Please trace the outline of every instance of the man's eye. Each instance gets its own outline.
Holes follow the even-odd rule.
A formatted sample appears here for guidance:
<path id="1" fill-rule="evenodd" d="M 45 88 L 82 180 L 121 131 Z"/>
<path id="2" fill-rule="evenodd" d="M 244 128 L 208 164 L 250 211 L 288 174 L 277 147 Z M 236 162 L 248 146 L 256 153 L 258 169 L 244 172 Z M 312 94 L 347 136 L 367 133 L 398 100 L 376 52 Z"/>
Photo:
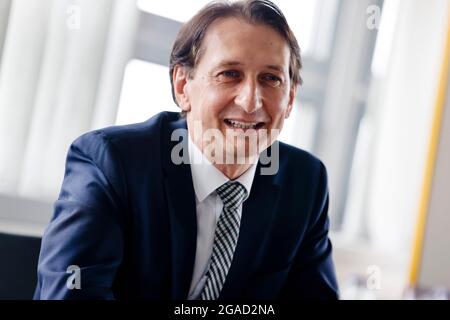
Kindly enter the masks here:
<path id="1" fill-rule="evenodd" d="M 276 75 L 267 74 L 262 77 L 263 81 L 267 82 L 270 85 L 274 87 L 281 85 L 282 81 L 279 77 L 275 76 Z"/>
<path id="2" fill-rule="evenodd" d="M 220 73 L 220 77 L 221 76 L 225 78 L 232 79 L 236 79 L 240 77 L 240 73 L 238 71 L 234 71 L 230 70 L 232 71 L 224 71 Z"/>

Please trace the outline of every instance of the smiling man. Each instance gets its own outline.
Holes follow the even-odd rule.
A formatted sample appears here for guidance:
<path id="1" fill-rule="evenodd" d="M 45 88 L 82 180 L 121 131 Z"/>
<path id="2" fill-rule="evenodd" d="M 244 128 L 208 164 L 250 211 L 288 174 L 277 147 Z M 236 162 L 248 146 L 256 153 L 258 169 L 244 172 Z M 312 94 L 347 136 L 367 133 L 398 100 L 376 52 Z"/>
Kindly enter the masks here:
<path id="1" fill-rule="evenodd" d="M 37 299 L 190 299 L 208 300 L 241 299 L 337 299 L 338 291 L 332 259 L 332 248 L 328 235 L 328 194 L 326 170 L 321 161 L 304 151 L 275 141 L 292 109 L 300 77 L 301 61 L 297 42 L 282 13 L 272 2 L 261 0 L 232 2 L 215 2 L 205 7 L 183 26 L 172 49 L 170 68 L 173 96 L 182 113 L 164 112 L 140 124 L 112 127 L 87 133 L 73 143 L 68 153 L 64 180 L 51 223 L 44 234 L 38 269 Z M 264 171 L 268 153 L 277 170 Z"/>

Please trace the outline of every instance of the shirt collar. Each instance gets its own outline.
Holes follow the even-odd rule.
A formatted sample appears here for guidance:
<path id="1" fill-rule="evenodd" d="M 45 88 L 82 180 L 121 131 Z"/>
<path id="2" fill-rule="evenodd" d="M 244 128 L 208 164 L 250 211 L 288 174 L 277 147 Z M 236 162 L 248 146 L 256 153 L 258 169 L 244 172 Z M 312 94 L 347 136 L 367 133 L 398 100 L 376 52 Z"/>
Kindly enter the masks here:
<path id="1" fill-rule="evenodd" d="M 188 149 L 191 171 L 194 189 L 197 199 L 200 202 L 204 201 L 207 197 L 219 187 L 230 180 L 230 179 L 214 166 L 195 144 L 191 139 L 189 134 Z M 242 184 L 247 191 L 247 195 L 244 201 L 248 198 L 254 178 L 254 176 L 256 171 L 257 163 L 253 163 L 241 176 L 234 180 Z"/>

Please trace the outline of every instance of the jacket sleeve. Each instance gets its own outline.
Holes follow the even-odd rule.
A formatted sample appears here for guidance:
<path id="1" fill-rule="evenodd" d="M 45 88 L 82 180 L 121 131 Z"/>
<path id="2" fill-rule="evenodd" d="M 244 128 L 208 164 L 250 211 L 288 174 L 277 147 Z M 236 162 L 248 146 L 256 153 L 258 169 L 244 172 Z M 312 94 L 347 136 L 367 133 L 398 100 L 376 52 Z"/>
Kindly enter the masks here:
<path id="1" fill-rule="evenodd" d="M 112 287 L 118 267 L 122 261 L 123 237 L 121 218 L 124 193 L 123 173 L 121 169 L 119 160 L 114 154 L 113 146 L 101 132 L 97 131 L 83 135 L 71 145 L 67 156 L 65 174 L 59 197 L 54 205 L 54 215 L 43 236 L 38 266 L 38 281 L 34 297 L 36 299 L 113 299 Z"/>
<path id="2" fill-rule="evenodd" d="M 307 232 L 300 246 L 294 259 L 294 262 L 281 296 L 283 300 L 308 299 L 338 299 L 338 287 L 332 257 L 332 246 L 328 237 L 329 225 L 328 211 L 329 197 L 327 183 L 327 174 L 324 166 L 321 162 L 321 170 L 317 193 Z"/>

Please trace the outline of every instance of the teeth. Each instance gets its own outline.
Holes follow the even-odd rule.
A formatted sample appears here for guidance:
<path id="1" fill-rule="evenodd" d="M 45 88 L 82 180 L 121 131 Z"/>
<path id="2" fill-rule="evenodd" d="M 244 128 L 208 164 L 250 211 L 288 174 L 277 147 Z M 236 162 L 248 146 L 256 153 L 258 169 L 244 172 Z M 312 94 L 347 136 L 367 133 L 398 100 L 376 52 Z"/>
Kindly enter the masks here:
<path id="1" fill-rule="evenodd" d="M 255 129 L 257 124 L 258 123 L 246 123 L 233 120 L 229 120 L 229 122 L 233 127 L 243 129 Z"/>

